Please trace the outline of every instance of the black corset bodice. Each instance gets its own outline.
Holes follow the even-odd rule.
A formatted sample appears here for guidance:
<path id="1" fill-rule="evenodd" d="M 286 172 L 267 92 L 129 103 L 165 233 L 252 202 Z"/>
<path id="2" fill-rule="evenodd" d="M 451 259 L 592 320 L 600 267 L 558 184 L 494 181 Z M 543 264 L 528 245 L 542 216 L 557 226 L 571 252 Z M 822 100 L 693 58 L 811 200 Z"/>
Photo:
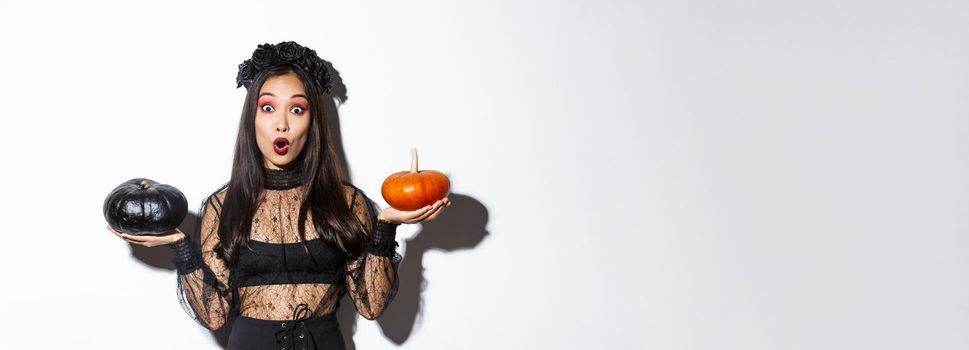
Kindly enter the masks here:
<path id="1" fill-rule="evenodd" d="M 396 252 L 395 225 L 377 222 L 377 206 L 360 190 L 346 181 L 340 190 L 352 215 L 349 219 L 363 224 L 366 236 L 366 250 L 358 256 L 348 257 L 335 245 L 331 245 L 322 240 L 314 225 L 312 211 L 306 212 L 300 228 L 300 208 L 305 191 L 303 170 L 298 166 L 278 170 L 264 169 L 264 188 L 259 193 L 246 244 L 240 247 L 232 264 L 220 257 L 218 248 L 221 243 L 218 230 L 228 191 L 225 185 L 205 200 L 200 210 L 198 232 L 200 243 L 198 247 L 186 238 L 174 243 L 176 268 L 179 274 L 179 298 L 187 313 L 212 331 L 222 326 L 234 310 L 239 315 L 261 320 L 296 320 L 296 314 L 305 312 L 308 317 L 323 317 L 336 311 L 343 296 L 349 294 L 358 312 L 368 319 L 375 319 L 393 298 L 398 284 L 396 273 L 401 256 Z"/>
<path id="2" fill-rule="evenodd" d="M 340 284 L 346 273 L 346 260 L 341 252 L 324 243 L 320 238 L 307 240 L 309 255 L 301 243 L 269 243 L 256 240 L 250 240 L 250 249 L 242 248 L 239 253 L 239 259 L 235 267 L 234 275 L 237 279 L 238 286 L 242 287 L 258 285 L 306 283 L 317 283 Z"/>

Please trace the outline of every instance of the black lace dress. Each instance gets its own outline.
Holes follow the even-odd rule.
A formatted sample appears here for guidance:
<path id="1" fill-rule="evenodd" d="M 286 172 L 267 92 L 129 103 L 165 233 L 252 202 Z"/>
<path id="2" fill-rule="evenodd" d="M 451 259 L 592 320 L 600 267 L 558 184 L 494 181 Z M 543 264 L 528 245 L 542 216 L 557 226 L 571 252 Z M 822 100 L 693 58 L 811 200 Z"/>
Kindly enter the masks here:
<path id="1" fill-rule="evenodd" d="M 238 315 L 231 331 L 228 346 L 230 350 L 253 349 L 344 349 L 344 344 L 334 315 L 343 296 L 348 292 L 359 314 L 368 319 L 376 319 L 391 301 L 397 290 L 397 268 L 401 257 L 396 251 L 395 231 L 397 226 L 376 221 L 376 206 L 362 191 L 350 184 L 344 185 L 344 197 L 352 211 L 365 226 L 370 234 L 365 253 L 352 259 L 324 242 L 314 228 L 310 211 L 305 224 L 305 246 L 297 231 L 298 212 L 303 189 L 299 180 L 301 169 L 288 170 L 266 170 L 267 182 L 252 221 L 248 247 L 241 248 L 237 264 L 230 266 L 216 255 L 214 249 L 219 242 L 217 231 L 220 210 L 225 199 L 225 186 L 203 202 L 198 228 L 199 246 L 191 240 L 184 239 L 171 245 L 175 252 L 179 299 L 187 314 L 208 329 L 220 329 L 231 315 Z"/>

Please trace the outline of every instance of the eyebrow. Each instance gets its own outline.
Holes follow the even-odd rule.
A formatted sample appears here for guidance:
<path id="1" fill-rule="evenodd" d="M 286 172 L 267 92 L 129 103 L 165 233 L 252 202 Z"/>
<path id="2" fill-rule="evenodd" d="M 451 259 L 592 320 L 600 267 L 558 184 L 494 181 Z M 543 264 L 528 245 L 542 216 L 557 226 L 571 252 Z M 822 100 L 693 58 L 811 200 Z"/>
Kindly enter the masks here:
<path id="1" fill-rule="evenodd" d="M 268 92 L 265 92 L 259 95 L 259 97 L 261 97 L 267 95 L 274 97 L 277 97 L 273 94 Z M 301 94 L 296 94 L 291 97 L 292 98 L 300 97 L 308 100 L 308 99 L 305 95 Z"/>

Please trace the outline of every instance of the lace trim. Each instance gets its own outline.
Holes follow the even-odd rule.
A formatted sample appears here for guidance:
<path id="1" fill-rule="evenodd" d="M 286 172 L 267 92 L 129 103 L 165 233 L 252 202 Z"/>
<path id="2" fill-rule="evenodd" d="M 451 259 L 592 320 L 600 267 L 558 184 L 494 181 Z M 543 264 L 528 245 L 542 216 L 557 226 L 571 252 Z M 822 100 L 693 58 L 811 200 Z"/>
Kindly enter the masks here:
<path id="1" fill-rule="evenodd" d="M 367 245 L 368 251 L 377 256 L 392 257 L 395 255 L 398 244 L 395 239 L 396 233 L 396 229 L 400 224 L 389 224 L 377 221 L 375 229 L 373 234 Z"/>
<path id="2" fill-rule="evenodd" d="M 279 170 L 264 168 L 264 172 L 266 177 L 265 189 L 282 190 L 291 189 L 302 185 L 302 181 L 303 171 L 301 165 L 297 165 L 288 169 L 283 169 Z"/>
<path id="3" fill-rule="evenodd" d="M 173 260 L 172 261 L 176 268 L 178 274 L 186 274 L 202 266 L 199 255 L 196 251 L 194 246 L 189 239 L 185 238 L 168 245 L 174 252 Z"/>

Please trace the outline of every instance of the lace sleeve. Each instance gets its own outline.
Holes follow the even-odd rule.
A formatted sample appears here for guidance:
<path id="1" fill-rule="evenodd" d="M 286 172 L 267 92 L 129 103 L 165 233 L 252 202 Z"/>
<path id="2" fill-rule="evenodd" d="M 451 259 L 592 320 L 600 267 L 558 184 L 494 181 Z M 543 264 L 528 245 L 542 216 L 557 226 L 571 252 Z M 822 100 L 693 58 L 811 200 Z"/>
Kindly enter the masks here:
<path id="1" fill-rule="evenodd" d="M 346 282 L 347 290 L 353 301 L 359 314 L 369 320 L 375 320 L 392 301 L 398 289 L 397 271 L 399 263 L 402 258 L 396 251 L 397 244 L 395 238 L 397 225 L 384 224 L 377 221 L 375 211 L 375 205 L 361 190 L 351 186 L 350 204 L 353 212 L 364 224 L 370 234 L 365 251 L 360 257 L 348 261 Z"/>
<path id="2" fill-rule="evenodd" d="M 214 250 L 219 241 L 218 232 L 218 222 L 224 193 L 217 192 L 205 200 L 200 211 L 200 224 L 196 226 L 201 242 L 201 254 L 197 249 L 191 239 L 183 239 L 171 245 L 175 252 L 174 262 L 177 270 L 177 291 L 180 303 L 189 316 L 208 329 L 215 330 L 221 328 L 227 319 L 230 311 L 231 293 L 229 286 L 229 268 L 223 259 L 218 257 Z"/>

